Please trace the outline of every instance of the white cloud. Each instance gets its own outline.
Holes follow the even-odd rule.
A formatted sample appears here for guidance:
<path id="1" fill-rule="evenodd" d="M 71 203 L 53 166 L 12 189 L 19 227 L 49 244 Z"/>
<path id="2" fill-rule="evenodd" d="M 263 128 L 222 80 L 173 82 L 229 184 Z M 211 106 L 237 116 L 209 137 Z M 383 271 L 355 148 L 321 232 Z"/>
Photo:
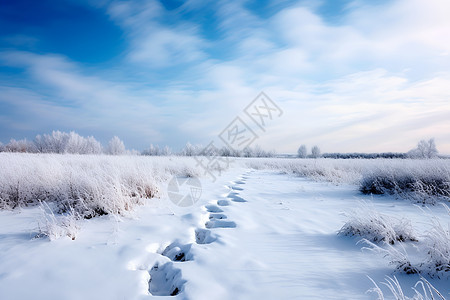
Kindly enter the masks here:
<path id="1" fill-rule="evenodd" d="M 196 34 L 185 29 L 181 30 L 164 28 L 153 27 L 149 33 L 132 42 L 133 50 L 129 53 L 129 57 L 132 62 L 142 63 L 146 64 L 150 67 L 165 67 L 181 63 L 187 63 L 197 61 L 206 57 L 204 53 L 201 49 L 204 43 Z"/>
<path id="2" fill-rule="evenodd" d="M 159 68 L 171 66 L 178 64 L 194 62 L 206 58 L 203 48 L 207 47 L 206 41 L 198 34 L 196 25 L 185 22 L 179 22 L 175 25 L 163 25 L 162 20 L 169 14 L 158 1 L 132 1 L 128 2 L 113 2 L 108 8 L 108 12 L 112 19 L 122 26 L 127 33 L 130 45 L 128 52 L 128 59 L 132 62 L 141 64 L 140 67 Z"/>

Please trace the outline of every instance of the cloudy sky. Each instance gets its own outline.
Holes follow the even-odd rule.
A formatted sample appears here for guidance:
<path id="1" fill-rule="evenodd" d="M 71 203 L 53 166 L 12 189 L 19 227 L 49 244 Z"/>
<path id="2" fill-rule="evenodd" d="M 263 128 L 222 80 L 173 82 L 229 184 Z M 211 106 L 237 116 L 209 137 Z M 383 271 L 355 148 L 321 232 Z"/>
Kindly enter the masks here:
<path id="1" fill-rule="evenodd" d="M 306 1 L 245 0 L 223 1 L 176 0 L 172 1 L 46 0 L 0 0 L 0 141 L 6 143 L 11 138 L 32 138 L 36 135 L 54 130 L 75 131 L 82 135 L 93 135 L 104 143 L 116 134 L 123 139 L 128 148 L 143 149 L 152 143 L 179 148 L 187 142 L 207 145 L 237 116 L 249 123 L 242 111 L 262 90 L 283 110 L 283 115 L 268 122 L 264 132 L 258 132 L 258 145 L 281 152 L 295 152 L 300 144 L 319 145 L 323 152 L 351 152 L 408 151 L 421 139 L 435 137 L 440 152 L 450 153 L 450 17 L 450 0 Z"/>

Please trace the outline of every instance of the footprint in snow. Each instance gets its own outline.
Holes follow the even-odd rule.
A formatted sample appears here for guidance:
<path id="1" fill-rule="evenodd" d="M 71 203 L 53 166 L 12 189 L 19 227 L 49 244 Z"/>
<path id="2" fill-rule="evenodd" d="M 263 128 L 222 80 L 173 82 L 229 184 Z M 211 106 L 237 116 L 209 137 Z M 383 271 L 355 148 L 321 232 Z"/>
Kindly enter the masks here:
<path id="1" fill-rule="evenodd" d="M 195 231 L 195 235 L 196 243 L 199 244 L 209 244 L 217 240 L 217 238 L 211 231 L 207 229 L 197 228 Z"/>
<path id="2" fill-rule="evenodd" d="M 229 206 L 231 204 L 230 201 L 226 200 L 218 200 L 217 203 L 217 205 L 222 206 Z"/>
<path id="3" fill-rule="evenodd" d="M 205 223 L 205 227 L 208 228 L 234 228 L 236 227 L 236 223 L 232 221 L 219 219 L 218 220 L 214 219 L 211 220 Z"/>
<path id="4" fill-rule="evenodd" d="M 243 198 L 237 195 L 229 195 L 228 198 L 232 200 L 230 201 L 237 202 L 246 202 L 248 201 Z"/>
<path id="5" fill-rule="evenodd" d="M 179 294 L 183 289 L 184 285 L 186 281 L 182 279 L 181 270 L 174 267 L 172 262 L 168 262 L 163 264 L 156 263 L 149 272 L 150 276 L 149 285 L 149 291 L 151 295 L 158 296 L 174 296 Z"/>
<path id="6" fill-rule="evenodd" d="M 173 242 L 165 248 L 161 255 L 168 257 L 171 260 L 180 262 L 189 261 L 193 259 L 193 255 L 190 252 L 192 245 L 193 244 L 182 244 L 178 242 Z"/>
<path id="7" fill-rule="evenodd" d="M 243 190 L 243 188 L 236 186 L 232 186 L 230 187 L 232 190 L 241 191 Z"/>
<path id="8" fill-rule="evenodd" d="M 219 207 L 217 205 L 211 204 L 210 205 L 206 205 L 205 207 L 208 212 L 212 213 L 216 213 L 223 212 L 223 210 Z"/>
<path id="9" fill-rule="evenodd" d="M 215 213 L 211 213 L 209 216 L 210 221 L 212 219 L 227 219 L 227 216 L 225 214 Z"/>

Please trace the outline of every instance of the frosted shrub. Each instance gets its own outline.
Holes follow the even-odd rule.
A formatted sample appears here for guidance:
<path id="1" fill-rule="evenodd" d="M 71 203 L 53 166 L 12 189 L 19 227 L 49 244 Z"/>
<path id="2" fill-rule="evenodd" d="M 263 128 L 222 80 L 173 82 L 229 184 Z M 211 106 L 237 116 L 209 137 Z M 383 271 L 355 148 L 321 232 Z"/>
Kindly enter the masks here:
<path id="1" fill-rule="evenodd" d="M 346 214 L 349 218 L 349 219 L 338 232 L 338 234 L 348 236 L 359 236 L 371 242 L 378 243 L 384 242 L 386 243 L 393 244 L 397 242 L 412 241 L 417 241 L 413 232 L 413 229 L 410 221 L 406 219 L 400 219 L 379 213 L 374 207 L 368 206 L 370 205 L 366 203 L 360 205 L 360 207 Z"/>

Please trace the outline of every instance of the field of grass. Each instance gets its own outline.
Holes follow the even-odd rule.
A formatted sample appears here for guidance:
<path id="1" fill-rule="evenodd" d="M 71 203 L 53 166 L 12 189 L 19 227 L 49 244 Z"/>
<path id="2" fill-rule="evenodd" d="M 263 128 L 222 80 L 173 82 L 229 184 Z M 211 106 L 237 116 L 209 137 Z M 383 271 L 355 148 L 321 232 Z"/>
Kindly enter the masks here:
<path id="1" fill-rule="evenodd" d="M 338 184 L 351 184 L 358 185 L 361 192 L 365 194 L 388 194 L 410 199 L 416 202 L 432 204 L 439 200 L 450 201 L 450 160 L 444 159 L 429 159 L 425 160 L 411 159 L 246 159 L 244 165 L 256 169 L 269 169 L 318 180 L 323 180 Z"/>

